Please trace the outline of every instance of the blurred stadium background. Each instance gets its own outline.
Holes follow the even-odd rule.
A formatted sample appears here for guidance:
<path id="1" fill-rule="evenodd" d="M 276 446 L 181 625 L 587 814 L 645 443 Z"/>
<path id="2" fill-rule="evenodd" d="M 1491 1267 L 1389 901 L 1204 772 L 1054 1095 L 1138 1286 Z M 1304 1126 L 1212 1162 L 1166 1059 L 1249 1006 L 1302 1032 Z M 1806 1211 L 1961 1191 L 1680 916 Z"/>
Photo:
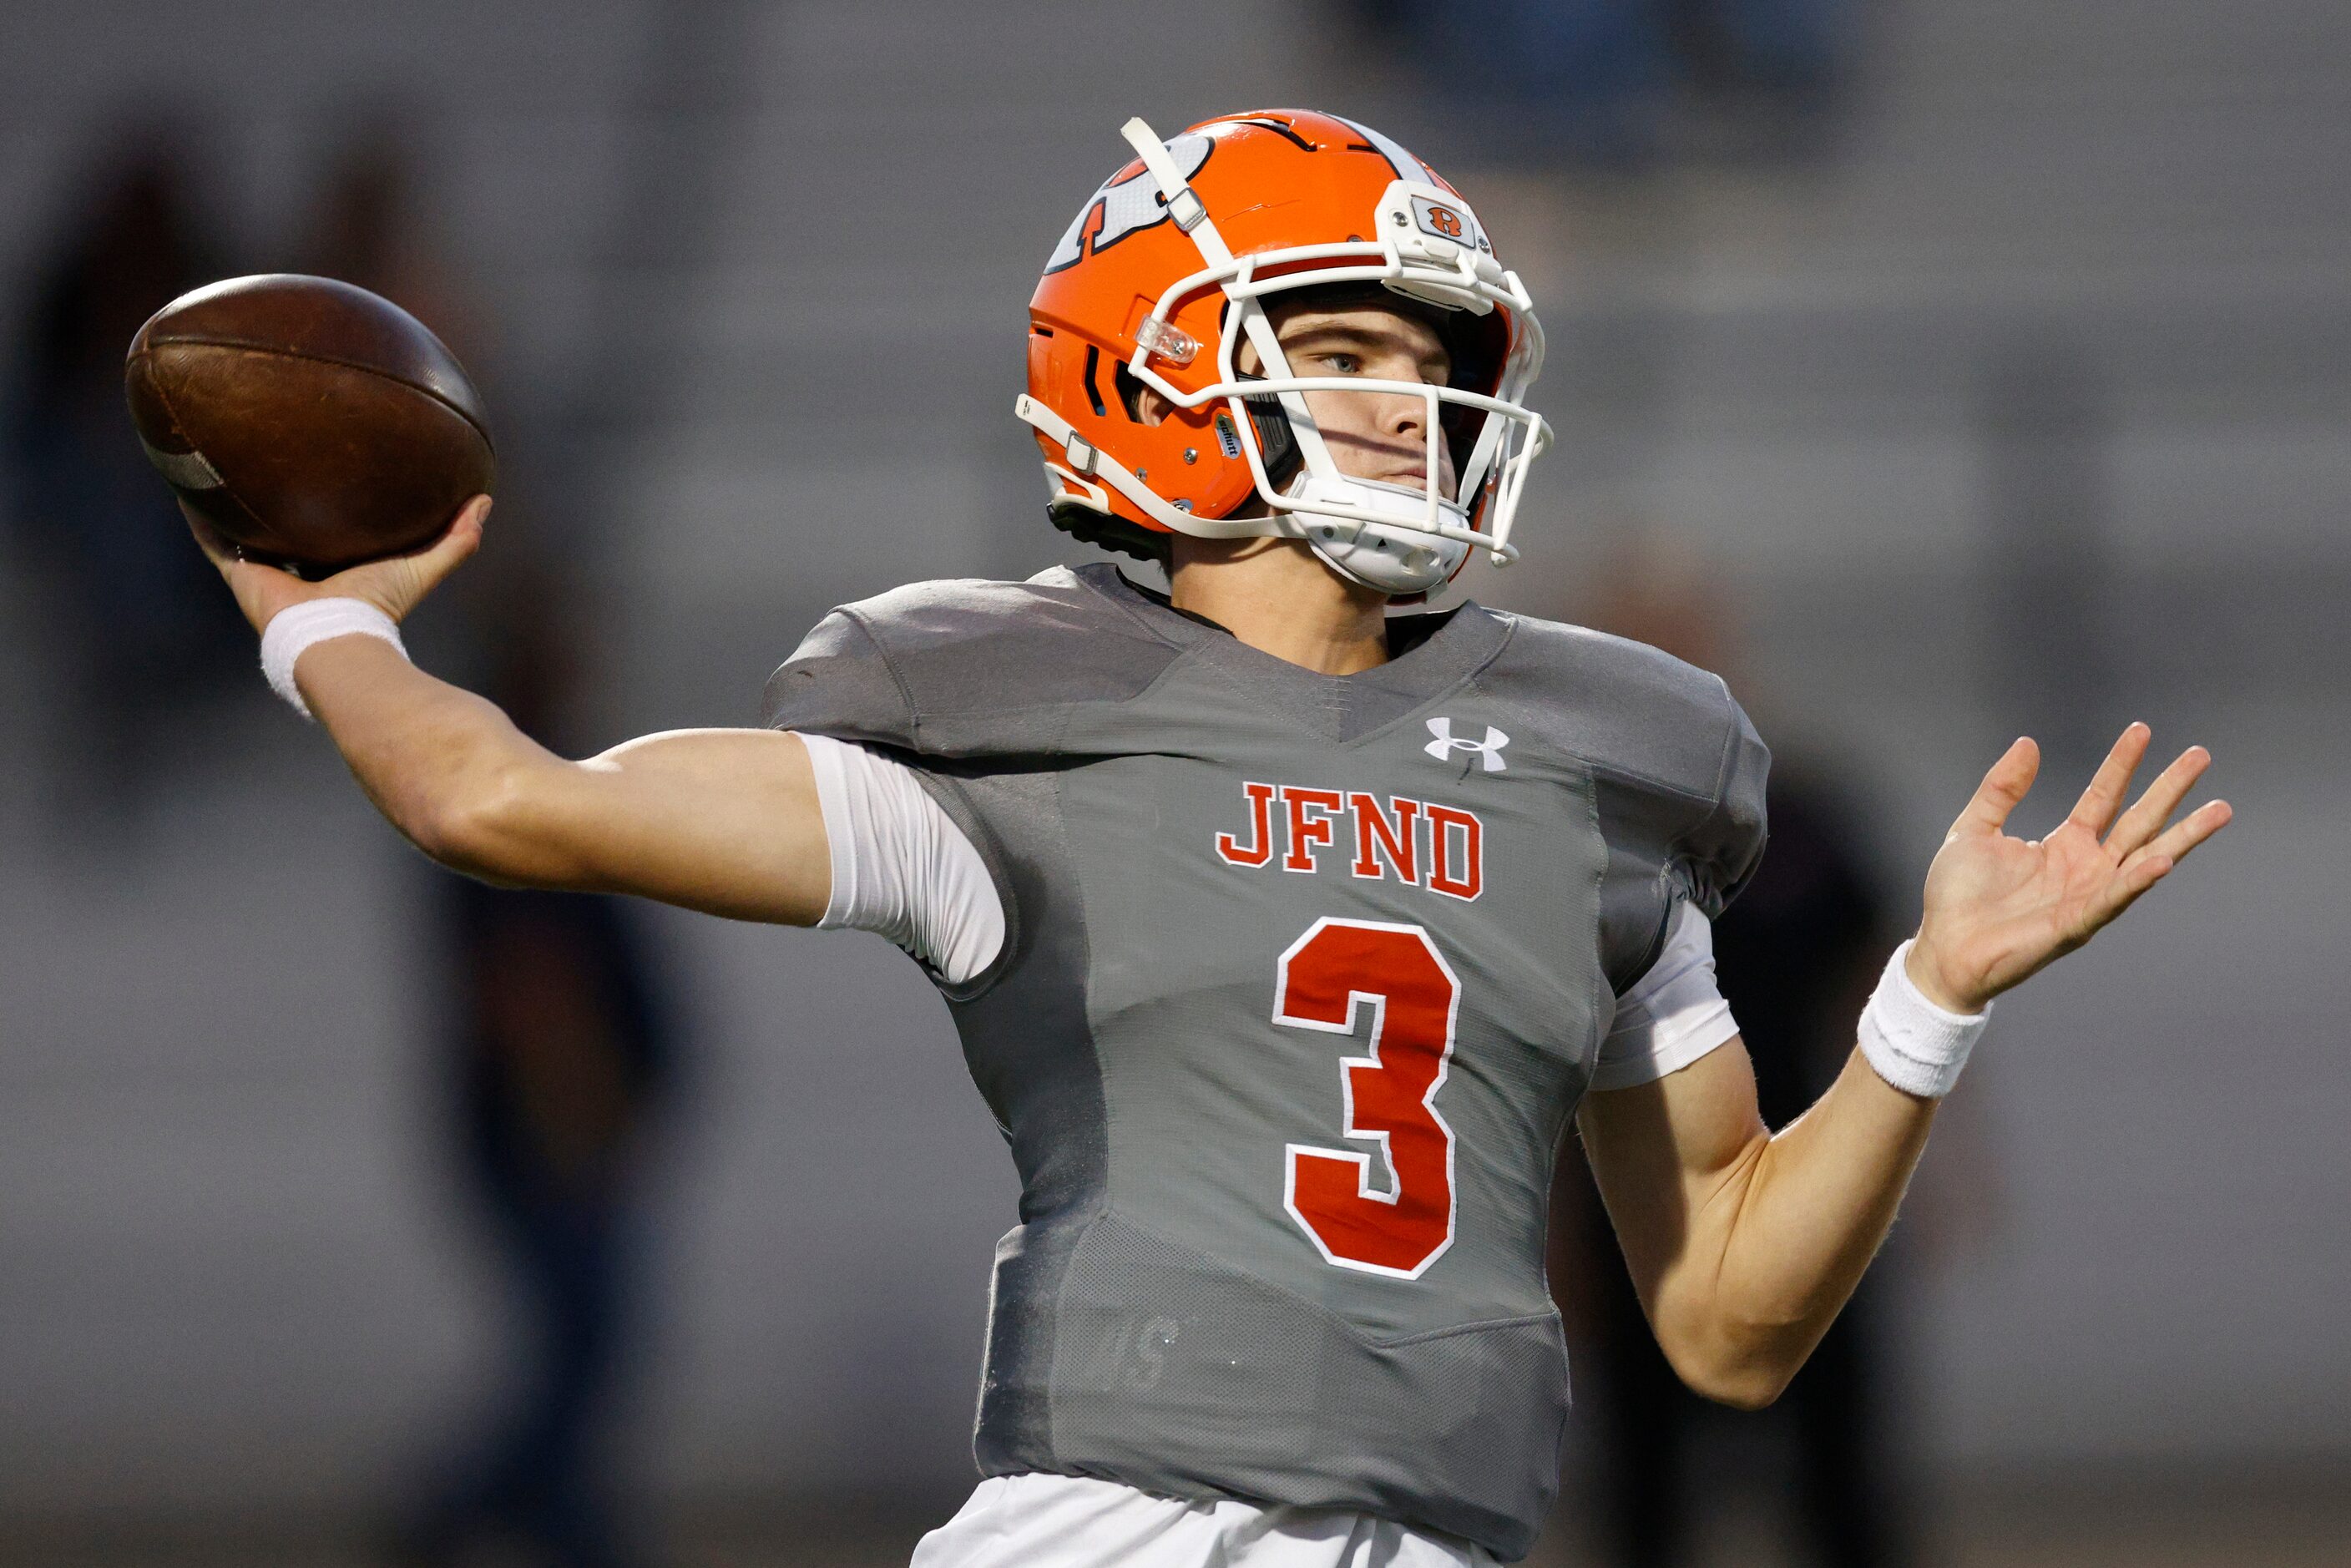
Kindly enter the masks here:
<path id="1" fill-rule="evenodd" d="M 496 666 L 512 621 L 555 622 L 580 746 L 678 725 L 751 722 L 763 676 L 827 606 L 924 575 L 1019 575 L 1086 553 L 1046 528 L 1031 444 L 1008 416 L 1035 270 L 1141 111 L 1164 131 L 1235 108 L 1311 103 L 1382 125 L 1462 184 L 1541 302 L 1553 349 L 1538 400 L 1562 434 L 1523 516 L 1524 565 L 1464 580 L 1479 598 L 1570 616 L 1657 572 L 1724 615 L 1721 653 L 1776 747 L 1834 772 L 1900 908 L 1949 814 L 2006 737 L 2031 729 L 2068 776 L 2127 718 L 2212 747 L 2241 825 L 2119 935 L 2007 1002 L 1895 1254 L 1900 1448 L 1930 1563 L 2161 1564 L 2351 1562 L 2351 1054 L 2344 778 L 2351 776 L 2351 12 L 2333 0 L 1873 0 L 1061 3 L 1058 0 L 509 0 L 354 7 L 224 0 L 26 0 L 0 48 L 0 323 L 11 419 L 0 595 L 0 1564 L 362 1562 L 428 1458 L 502 1375 L 509 1309 L 452 1169 L 431 879 L 244 665 L 150 480 L 67 459 L 37 372 L 61 276 L 103 277 L 135 322 L 195 273 L 371 267 L 475 366 L 500 420 L 505 483 L 485 583 L 418 631 L 446 669 Z M 926 986 L 880 943 L 655 917 L 650 933 L 676 1018 L 677 1092 L 646 1167 L 652 1251 L 622 1473 L 664 1561 L 891 1563 L 962 1497 L 988 1254 L 1012 1217 L 1012 1176 Z M 1706 1562 L 1778 1563 L 1771 1458 L 1707 1464 Z M 1591 1436 L 1578 1435 L 1551 1563 L 1593 1562 L 1579 1521 Z"/>

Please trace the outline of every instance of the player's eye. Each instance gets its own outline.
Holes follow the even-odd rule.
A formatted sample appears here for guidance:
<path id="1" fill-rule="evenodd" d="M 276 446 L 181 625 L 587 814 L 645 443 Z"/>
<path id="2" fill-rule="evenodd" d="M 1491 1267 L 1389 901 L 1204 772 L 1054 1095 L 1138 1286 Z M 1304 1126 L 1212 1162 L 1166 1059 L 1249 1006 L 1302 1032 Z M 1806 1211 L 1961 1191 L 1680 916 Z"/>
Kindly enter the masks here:
<path id="1" fill-rule="evenodd" d="M 1358 373 L 1363 368 L 1362 357 L 1352 352 L 1335 351 L 1322 356 L 1328 368 L 1335 373 L 1348 375 Z"/>

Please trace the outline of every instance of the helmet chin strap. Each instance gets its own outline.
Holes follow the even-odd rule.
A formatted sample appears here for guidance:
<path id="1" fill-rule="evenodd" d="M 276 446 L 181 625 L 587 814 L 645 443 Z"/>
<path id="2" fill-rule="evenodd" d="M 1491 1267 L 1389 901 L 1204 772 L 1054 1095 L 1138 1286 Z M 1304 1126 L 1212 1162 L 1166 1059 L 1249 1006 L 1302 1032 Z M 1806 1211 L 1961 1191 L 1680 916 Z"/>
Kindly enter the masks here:
<path id="1" fill-rule="evenodd" d="M 1443 586 L 1457 571 L 1470 547 L 1466 544 L 1375 521 L 1351 524 L 1309 514 L 1289 514 L 1282 533 L 1304 539 L 1319 559 L 1343 580 L 1396 598 L 1424 594 Z M 1284 492 L 1290 498 L 1364 503 L 1385 493 L 1421 501 L 1405 486 L 1343 477 L 1333 483 L 1302 472 Z"/>

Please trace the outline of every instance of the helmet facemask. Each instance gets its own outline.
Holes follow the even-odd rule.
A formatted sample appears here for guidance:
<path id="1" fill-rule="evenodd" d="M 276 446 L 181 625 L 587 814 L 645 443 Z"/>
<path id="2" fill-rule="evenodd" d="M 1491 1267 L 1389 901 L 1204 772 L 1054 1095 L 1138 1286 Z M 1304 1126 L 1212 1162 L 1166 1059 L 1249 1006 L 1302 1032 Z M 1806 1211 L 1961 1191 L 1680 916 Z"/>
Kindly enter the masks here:
<path id="1" fill-rule="evenodd" d="M 1136 380 L 1183 409 L 1224 400 L 1239 427 L 1264 516 L 1212 520 L 1182 516 L 1176 531 L 1216 537 L 1267 535 L 1301 538 L 1341 576 L 1392 595 L 1421 595 L 1456 576 L 1474 546 L 1487 549 L 1497 565 L 1517 559 L 1509 537 L 1528 465 L 1549 442 L 1548 426 L 1519 400 L 1541 367 L 1541 338 L 1521 285 L 1492 261 L 1474 218 L 1457 196 L 1398 179 L 1381 204 L 1386 229 L 1414 233 L 1258 255 L 1207 268 L 1170 287 L 1148 318 L 1125 369 Z M 1483 333 L 1492 371 L 1468 365 L 1450 381 L 1486 381 L 1480 388 L 1369 377 L 1297 376 L 1280 343 L 1268 304 L 1308 289 L 1427 319 L 1503 317 Z M 1324 441 L 1304 394 L 1323 392 L 1417 396 L 1426 402 L 1424 479 L 1417 488 L 1346 475 Z M 1213 287 L 1228 298 L 1218 339 L 1216 382 L 1187 393 L 1155 364 L 1170 337 L 1191 341 L 1165 326 L 1186 303 Z M 1437 444 L 1459 434 L 1452 493 L 1440 494 Z M 1478 246 L 1422 232 L 1416 222 L 1433 212 Z M 1242 345 L 1256 350 L 1257 370 L 1241 370 Z M 1439 331 L 1451 346 L 1473 336 L 1454 328 Z M 1491 509 L 1491 532 L 1479 527 Z"/>
<path id="2" fill-rule="evenodd" d="M 1270 533 L 1301 538 L 1341 576 L 1395 596 L 1421 595 L 1458 574 L 1474 542 L 1493 543 L 1476 531 L 1490 490 L 1492 443 L 1481 454 L 1480 442 L 1505 416 L 1445 397 L 1447 391 L 1490 398 L 1499 388 L 1508 353 L 1508 322 L 1490 312 L 1482 317 L 1406 296 L 1377 284 L 1307 281 L 1286 291 L 1233 303 L 1226 311 L 1224 380 L 1247 382 L 1252 470 Z M 1343 311 L 1368 308 L 1408 318 L 1431 329 L 1445 349 L 1451 371 L 1442 387 L 1373 376 L 1300 378 L 1280 346 L 1278 320 L 1290 310 Z M 1305 392 L 1326 389 L 1361 395 L 1406 394 L 1424 401 L 1422 479 L 1417 486 L 1351 475 L 1330 451 Z M 1242 324 L 1251 310 L 1273 321 L 1276 355 L 1243 368 L 1262 335 Z M 1455 480 L 1443 486 L 1447 466 Z"/>

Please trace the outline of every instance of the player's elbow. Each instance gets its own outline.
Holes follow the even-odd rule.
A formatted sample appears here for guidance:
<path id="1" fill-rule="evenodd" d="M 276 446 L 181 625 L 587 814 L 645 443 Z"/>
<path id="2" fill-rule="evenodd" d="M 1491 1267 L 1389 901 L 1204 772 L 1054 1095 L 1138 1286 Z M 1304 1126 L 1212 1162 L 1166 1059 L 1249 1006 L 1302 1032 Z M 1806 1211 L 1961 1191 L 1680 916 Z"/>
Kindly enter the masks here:
<path id="1" fill-rule="evenodd" d="M 1660 1345 L 1679 1379 L 1695 1393 L 1710 1401 L 1742 1410 L 1757 1410 L 1770 1406 L 1782 1396 L 1804 1361 L 1811 1337 L 1789 1332 L 1794 1325 L 1739 1331 L 1727 1324 L 1714 1324 L 1707 1330 L 1678 1335 L 1659 1333 Z"/>
<path id="2" fill-rule="evenodd" d="M 1759 1360 L 1687 1367 L 1677 1364 L 1677 1375 L 1691 1390 L 1709 1401 L 1744 1411 L 1761 1410 L 1775 1402 L 1786 1389 L 1794 1371 Z"/>
<path id="3" fill-rule="evenodd" d="M 453 870 L 493 882 L 517 883 L 543 882 L 547 874 L 534 826 L 542 813 L 528 768 L 508 766 L 466 771 L 396 814 L 401 829 L 428 857 Z"/>
<path id="4" fill-rule="evenodd" d="M 393 813 L 396 825 L 425 855 L 447 868 L 476 875 L 490 874 L 503 833 L 502 817 L 511 808 L 496 792 L 477 788 L 457 787 L 436 792 Z"/>

